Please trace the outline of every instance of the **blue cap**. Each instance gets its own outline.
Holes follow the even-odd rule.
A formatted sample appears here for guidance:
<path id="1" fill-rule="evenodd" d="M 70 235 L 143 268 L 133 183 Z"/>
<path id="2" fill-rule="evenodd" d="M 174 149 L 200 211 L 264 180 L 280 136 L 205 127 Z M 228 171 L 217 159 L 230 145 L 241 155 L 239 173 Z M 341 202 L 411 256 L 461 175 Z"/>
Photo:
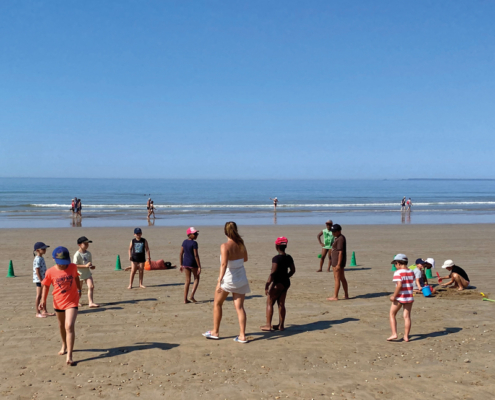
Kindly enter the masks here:
<path id="1" fill-rule="evenodd" d="M 70 256 L 68 249 L 64 247 L 60 246 L 56 248 L 52 251 L 52 256 L 56 264 L 61 265 L 68 265 L 71 263 Z"/>
<path id="2" fill-rule="evenodd" d="M 51 247 L 47 245 L 42 242 L 36 242 L 34 245 L 34 249 L 35 251 L 39 249 L 45 249 L 49 247 Z"/>
<path id="3" fill-rule="evenodd" d="M 424 265 L 426 262 L 423 260 L 419 258 L 419 259 L 416 260 L 415 264 L 418 265 Z"/>
<path id="4" fill-rule="evenodd" d="M 141 234 L 142 232 L 141 228 L 135 228 L 134 230 L 134 234 Z"/>

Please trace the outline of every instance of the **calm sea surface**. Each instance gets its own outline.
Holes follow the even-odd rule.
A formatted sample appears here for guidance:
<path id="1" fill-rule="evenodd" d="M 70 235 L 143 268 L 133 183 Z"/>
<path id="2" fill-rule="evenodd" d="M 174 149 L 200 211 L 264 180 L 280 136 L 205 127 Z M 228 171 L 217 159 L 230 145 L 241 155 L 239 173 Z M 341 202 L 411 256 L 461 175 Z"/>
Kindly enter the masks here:
<path id="1" fill-rule="evenodd" d="M 180 226 L 220 225 L 229 219 L 242 224 L 321 224 L 329 218 L 342 224 L 390 224 L 413 223 L 429 224 L 444 223 L 495 223 L 495 180 L 489 180 L 290 180 L 160 180 L 100 179 L 64 179 L 0 178 L 0 228 L 16 227 L 119 226 L 148 225 L 146 203 L 149 196 L 153 199 L 156 207 L 156 219 L 149 222 L 157 226 L 175 225 Z M 73 218 L 70 209 L 71 200 L 75 197 L 82 198 L 82 219 Z M 413 203 L 412 212 L 401 213 L 400 202 L 403 196 L 410 197 Z M 280 202 L 275 214 L 270 197 L 277 196 Z"/>

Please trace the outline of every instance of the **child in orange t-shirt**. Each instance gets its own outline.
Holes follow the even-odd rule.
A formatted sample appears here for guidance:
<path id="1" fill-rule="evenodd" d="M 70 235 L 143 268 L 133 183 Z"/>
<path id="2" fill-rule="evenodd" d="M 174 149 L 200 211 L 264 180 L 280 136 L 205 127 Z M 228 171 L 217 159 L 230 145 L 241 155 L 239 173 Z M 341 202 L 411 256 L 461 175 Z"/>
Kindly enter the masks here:
<path id="1" fill-rule="evenodd" d="M 51 284 L 54 288 L 52 292 L 54 309 L 57 315 L 62 341 L 62 348 L 58 354 L 62 355 L 67 353 L 67 365 L 76 365 L 72 359 L 72 355 L 75 339 L 75 324 L 78 311 L 78 305 L 80 294 L 80 282 L 76 265 L 71 263 L 69 251 L 64 247 L 61 246 L 54 249 L 52 256 L 56 265 L 46 271 L 45 277 L 42 283 L 43 288 L 42 298 L 40 302 L 40 310 L 45 309 L 47 297 Z"/>

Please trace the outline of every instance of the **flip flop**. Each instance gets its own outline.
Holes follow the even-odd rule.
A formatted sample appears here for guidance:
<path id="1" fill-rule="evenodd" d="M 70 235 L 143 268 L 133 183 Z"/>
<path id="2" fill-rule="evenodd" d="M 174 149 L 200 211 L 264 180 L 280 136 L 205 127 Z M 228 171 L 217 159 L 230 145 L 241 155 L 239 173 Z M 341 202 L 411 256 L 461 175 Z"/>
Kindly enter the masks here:
<path id="1" fill-rule="evenodd" d="M 202 334 L 205 338 L 210 339 L 217 340 L 220 338 L 216 336 L 212 336 L 211 331 L 208 331 Z"/>
<path id="2" fill-rule="evenodd" d="M 244 343 L 242 344 L 248 343 L 248 340 L 244 340 L 244 341 L 239 339 L 239 336 L 238 336 L 232 340 L 235 340 L 233 341 L 240 343 Z"/>

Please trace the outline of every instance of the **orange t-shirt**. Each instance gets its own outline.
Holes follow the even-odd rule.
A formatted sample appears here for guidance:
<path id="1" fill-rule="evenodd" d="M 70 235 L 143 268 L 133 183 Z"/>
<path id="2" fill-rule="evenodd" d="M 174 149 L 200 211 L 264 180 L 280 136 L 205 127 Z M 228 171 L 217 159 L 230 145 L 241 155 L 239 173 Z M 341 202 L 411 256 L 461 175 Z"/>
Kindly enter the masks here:
<path id="1" fill-rule="evenodd" d="M 77 265 L 70 263 L 65 270 L 61 270 L 54 266 L 46 271 L 45 278 L 42 283 L 43 285 L 48 286 L 53 285 L 54 288 L 52 292 L 54 309 L 63 310 L 71 308 L 78 307 L 79 297 L 76 281 L 76 277 L 78 277 Z"/>

